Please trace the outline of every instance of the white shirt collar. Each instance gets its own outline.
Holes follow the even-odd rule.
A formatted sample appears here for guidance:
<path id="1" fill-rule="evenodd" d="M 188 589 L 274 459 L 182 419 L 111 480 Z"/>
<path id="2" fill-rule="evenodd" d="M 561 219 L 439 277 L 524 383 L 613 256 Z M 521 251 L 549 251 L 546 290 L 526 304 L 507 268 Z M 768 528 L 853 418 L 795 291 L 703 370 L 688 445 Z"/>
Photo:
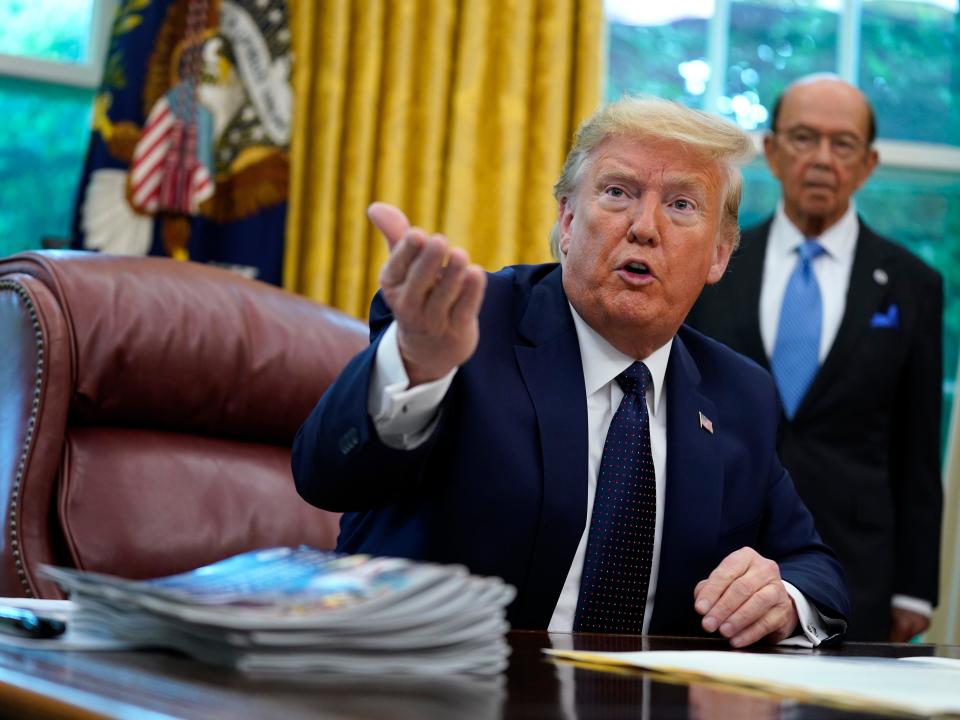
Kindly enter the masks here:
<path id="1" fill-rule="evenodd" d="M 584 321 L 570 304 L 579 343 L 587 397 L 603 388 L 631 365 L 636 359 L 620 352 Z M 650 371 L 653 385 L 653 398 L 651 413 L 656 417 L 663 394 L 663 385 L 673 339 L 672 337 L 666 344 L 656 350 L 650 356 L 641 359 Z"/>
<path id="2" fill-rule="evenodd" d="M 817 239 L 827 252 L 828 256 L 846 265 L 851 263 L 859 230 L 859 224 L 854 203 L 851 199 L 848 209 L 839 220 L 824 231 Z M 776 253 L 782 255 L 793 255 L 801 243 L 806 239 L 803 234 L 786 215 L 782 198 L 778 202 L 770 232 L 768 253 Z"/>

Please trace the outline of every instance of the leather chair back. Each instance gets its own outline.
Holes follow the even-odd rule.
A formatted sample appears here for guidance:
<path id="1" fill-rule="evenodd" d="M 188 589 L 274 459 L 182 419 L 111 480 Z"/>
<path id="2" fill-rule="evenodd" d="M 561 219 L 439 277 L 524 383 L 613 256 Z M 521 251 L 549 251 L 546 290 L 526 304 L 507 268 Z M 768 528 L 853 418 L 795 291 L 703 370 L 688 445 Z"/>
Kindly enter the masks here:
<path id="1" fill-rule="evenodd" d="M 277 288 L 214 267 L 159 258 L 135 258 L 66 251 L 22 253 L 0 261 L 0 596 L 60 597 L 59 589 L 37 573 L 44 562 L 136 578 L 173 574 L 255 547 L 302 544 L 333 548 L 338 530 L 338 515 L 311 507 L 295 493 L 288 450 L 298 427 L 346 362 L 369 342 L 364 324 L 341 313 Z"/>

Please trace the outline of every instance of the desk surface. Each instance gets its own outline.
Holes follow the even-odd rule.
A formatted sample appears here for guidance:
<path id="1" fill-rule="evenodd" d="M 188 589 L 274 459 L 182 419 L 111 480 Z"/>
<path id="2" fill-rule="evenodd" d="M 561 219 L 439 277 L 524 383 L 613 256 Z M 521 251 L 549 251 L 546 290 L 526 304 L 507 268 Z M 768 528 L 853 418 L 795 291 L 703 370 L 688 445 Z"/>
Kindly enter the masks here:
<path id="1" fill-rule="evenodd" d="M 458 676 L 442 678 L 367 678 L 327 676 L 281 680 L 251 680 L 237 674 L 171 654 L 156 652 L 94 653 L 35 651 L 0 648 L 0 709 L 4 716 L 58 717 L 187 718 L 307 718 L 434 719 L 562 718 L 566 720 L 597 718 L 696 718 L 700 720 L 726 720 L 736 718 L 877 718 L 882 716 L 813 706 L 709 685 L 668 683 L 651 674 L 638 672 L 622 675 L 557 665 L 545 659 L 540 649 L 551 646 L 595 650 L 725 649 L 722 641 L 607 635 L 550 635 L 540 632 L 512 632 L 509 637 L 513 652 L 508 673 L 492 680 Z M 841 648 L 816 652 L 831 655 L 863 655 L 893 657 L 927 655 L 960 658 L 960 646 L 850 643 Z M 771 648 L 759 648 L 757 652 L 778 652 Z"/>

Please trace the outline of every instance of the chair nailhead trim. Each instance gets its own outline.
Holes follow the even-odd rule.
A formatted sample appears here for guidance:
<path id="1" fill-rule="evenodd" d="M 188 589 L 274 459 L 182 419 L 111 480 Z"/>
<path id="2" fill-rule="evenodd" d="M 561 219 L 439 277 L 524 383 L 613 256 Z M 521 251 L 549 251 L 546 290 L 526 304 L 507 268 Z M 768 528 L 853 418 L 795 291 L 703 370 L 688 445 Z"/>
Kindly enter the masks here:
<path id="1" fill-rule="evenodd" d="M 27 598 L 33 597 L 34 593 L 27 579 L 20 547 L 16 514 L 27 457 L 32 446 L 42 390 L 42 380 L 44 368 L 44 341 L 38 315 L 32 299 L 22 285 L 12 280 L 0 280 L 0 291 L 7 290 L 14 292 L 26 306 L 33 327 L 37 353 L 33 398 L 27 429 L 14 480 L 8 519 L 10 538 L 10 545 L 18 578 Z"/>

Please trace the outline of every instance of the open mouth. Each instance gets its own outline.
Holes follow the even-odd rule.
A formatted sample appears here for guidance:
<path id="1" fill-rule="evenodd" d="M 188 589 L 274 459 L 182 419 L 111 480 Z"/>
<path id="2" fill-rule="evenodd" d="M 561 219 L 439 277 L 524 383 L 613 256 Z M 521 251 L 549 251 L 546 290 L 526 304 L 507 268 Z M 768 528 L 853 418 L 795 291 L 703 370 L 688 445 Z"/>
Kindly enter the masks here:
<path id="1" fill-rule="evenodd" d="M 622 268 L 623 271 L 633 276 L 642 277 L 647 277 L 651 274 L 650 270 L 646 264 L 638 262 L 627 262 Z"/>

